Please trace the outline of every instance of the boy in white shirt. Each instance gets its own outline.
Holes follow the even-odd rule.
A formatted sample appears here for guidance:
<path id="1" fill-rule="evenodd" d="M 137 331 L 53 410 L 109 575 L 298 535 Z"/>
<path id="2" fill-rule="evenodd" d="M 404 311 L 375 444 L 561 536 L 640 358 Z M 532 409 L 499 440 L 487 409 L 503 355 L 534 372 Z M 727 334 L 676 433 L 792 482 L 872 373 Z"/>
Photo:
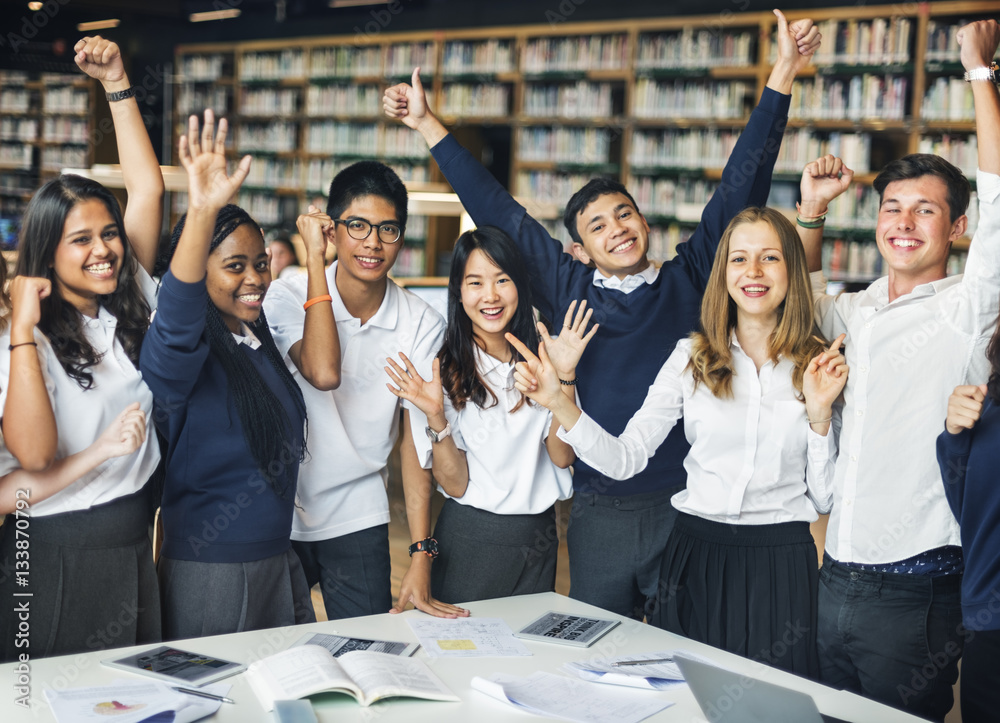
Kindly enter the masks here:
<path id="1" fill-rule="evenodd" d="M 311 586 L 320 581 L 328 619 L 383 613 L 392 608 L 388 535 L 387 461 L 399 431 L 400 401 L 385 387 L 383 367 L 385 359 L 401 350 L 427 375 L 442 341 L 445 321 L 429 305 L 387 278 L 403 242 L 407 217 L 406 188 L 393 170 L 380 163 L 365 160 L 343 170 L 332 181 L 326 214 L 312 213 L 322 221 L 310 227 L 313 233 L 322 231 L 337 249 L 339 259 L 326 270 L 331 295 L 308 299 L 306 275 L 274 281 L 263 303 L 277 347 L 291 358 L 307 404 L 309 458 L 301 465 L 292 540 Z M 429 447 L 423 414 L 403 401 L 401 459 L 407 518 L 412 540 L 410 568 L 403 579 L 396 612 L 411 602 L 419 609 L 438 616 L 464 615 L 467 611 L 435 601 L 430 594 L 430 554 L 412 553 L 429 547 L 431 476 L 419 463 Z M 332 303 L 340 341 L 342 359 L 340 384 L 309 365 L 301 344 L 307 317 L 304 304 Z"/>

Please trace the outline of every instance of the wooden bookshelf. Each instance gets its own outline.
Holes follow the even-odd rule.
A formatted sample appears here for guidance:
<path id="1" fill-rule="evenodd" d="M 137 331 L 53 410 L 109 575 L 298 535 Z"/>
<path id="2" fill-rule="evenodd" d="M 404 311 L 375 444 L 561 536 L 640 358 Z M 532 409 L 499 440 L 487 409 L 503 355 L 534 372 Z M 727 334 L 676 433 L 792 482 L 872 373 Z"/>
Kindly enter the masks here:
<path id="1" fill-rule="evenodd" d="M 443 180 L 417 134 L 381 116 L 381 94 L 386 87 L 407 78 L 417 64 L 436 111 L 464 139 L 498 131 L 510 137 L 509 179 L 512 193 L 558 209 L 589 178 L 601 174 L 622 179 L 652 223 L 651 257 L 663 261 L 687 235 L 719 180 L 720 170 L 766 82 L 774 53 L 775 17 L 770 13 L 742 13 L 381 34 L 361 40 L 352 35 L 178 46 L 175 128 L 182 129 L 186 115 L 204 102 L 233 119 L 233 153 L 254 152 L 257 166 L 240 201 L 266 225 L 289 225 L 309 200 L 322 194 L 335 173 L 358 158 L 378 158 L 393 166 L 411 187 Z M 877 270 L 855 270 L 871 261 L 877 199 L 870 183 L 887 160 L 915 151 L 939 153 L 973 175 L 976 150 L 969 89 L 961 81 L 953 28 L 961 22 L 997 14 L 996 2 L 976 1 L 842 7 L 788 12 L 789 20 L 810 16 L 824 32 L 824 51 L 796 82 L 790 121 L 776 169 L 775 183 L 786 187 L 779 198 L 790 198 L 803 164 L 826 152 L 842 155 L 857 172 L 855 187 L 831 208 L 828 256 L 850 257 L 853 277 L 869 279 Z M 454 241 L 456 226 L 431 216 L 412 220 L 406 236 L 412 253 L 396 275 L 433 276 Z M 558 238 L 569 239 L 552 215 L 545 223 Z M 175 200 L 174 211 L 183 210 L 182 198 Z"/>

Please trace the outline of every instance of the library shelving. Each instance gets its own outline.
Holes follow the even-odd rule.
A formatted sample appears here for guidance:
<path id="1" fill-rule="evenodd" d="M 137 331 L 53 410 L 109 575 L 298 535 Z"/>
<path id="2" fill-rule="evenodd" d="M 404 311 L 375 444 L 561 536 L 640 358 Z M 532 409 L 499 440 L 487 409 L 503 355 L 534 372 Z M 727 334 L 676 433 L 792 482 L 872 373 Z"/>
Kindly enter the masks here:
<path id="1" fill-rule="evenodd" d="M 722 168 L 766 82 L 775 53 L 776 20 L 771 13 L 745 13 L 380 34 L 372 37 L 332 36 L 177 47 L 176 128 L 183 128 L 183 116 L 204 104 L 231 115 L 235 129 L 233 153 L 252 152 L 259 157 L 242 199 L 264 224 L 288 226 L 308 201 L 323 193 L 334 173 L 359 158 L 379 158 L 396 169 L 412 189 L 439 189 L 443 179 L 417 134 L 381 116 L 381 92 L 419 67 L 433 106 L 444 122 L 467 138 L 509 138 L 509 187 L 516 196 L 560 208 L 571 194 L 596 174 L 620 178 L 631 190 L 651 224 L 651 258 L 663 261 L 687 235 L 719 181 Z M 772 204 L 793 206 L 802 166 L 825 152 L 841 156 L 857 173 L 854 187 L 831 207 L 824 253 L 831 276 L 850 281 L 868 281 L 880 272 L 873 235 L 878 203 L 871 181 L 888 160 L 916 151 L 940 153 L 974 177 L 976 150 L 970 91 L 962 80 L 955 32 L 963 23 L 996 13 L 996 2 L 977 1 L 858 6 L 788 12 L 789 20 L 811 16 L 825 37 L 821 51 L 795 82 L 789 124 L 777 163 Z M 406 234 L 409 247 L 396 272 L 434 275 L 453 243 L 455 226 L 430 217 L 413 218 Z M 557 237 L 568 239 L 554 212 L 544 221 Z M 30 133 L 30 126 L 4 125 L 3 134 Z M 965 250 L 959 247 L 951 261 L 960 270 Z"/>

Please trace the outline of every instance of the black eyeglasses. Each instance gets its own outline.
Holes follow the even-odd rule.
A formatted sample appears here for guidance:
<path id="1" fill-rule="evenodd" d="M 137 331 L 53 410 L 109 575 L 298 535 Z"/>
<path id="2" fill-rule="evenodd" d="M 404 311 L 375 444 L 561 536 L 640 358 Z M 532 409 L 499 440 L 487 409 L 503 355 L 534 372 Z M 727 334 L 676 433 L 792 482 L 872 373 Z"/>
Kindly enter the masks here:
<path id="1" fill-rule="evenodd" d="M 350 218 L 348 219 L 334 219 L 334 224 L 343 224 L 346 228 L 349 235 L 356 240 L 365 240 L 370 234 L 374 226 L 378 228 L 377 234 L 380 241 L 387 244 L 395 244 L 402 235 L 402 227 L 393 223 L 381 223 L 376 225 L 362 218 Z"/>

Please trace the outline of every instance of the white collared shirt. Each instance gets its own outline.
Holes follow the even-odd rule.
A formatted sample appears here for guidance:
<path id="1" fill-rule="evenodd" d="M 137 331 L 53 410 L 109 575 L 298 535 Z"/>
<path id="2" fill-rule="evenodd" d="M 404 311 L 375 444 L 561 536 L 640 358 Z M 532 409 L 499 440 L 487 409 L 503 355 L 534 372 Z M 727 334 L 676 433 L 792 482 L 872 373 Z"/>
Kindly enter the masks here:
<path id="1" fill-rule="evenodd" d="M 249 326 L 244 323 L 241 323 L 241 330 L 239 334 L 235 333 L 231 333 L 237 345 L 245 344 L 252 350 L 260 349 L 261 343 Z"/>
<path id="2" fill-rule="evenodd" d="M 782 358 L 776 366 L 768 360 L 758 373 L 755 365 L 732 336 L 733 369 L 733 399 L 718 399 L 701 383 L 695 390 L 692 373 L 688 368 L 692 341 L 683 338 L 660 370 L 641 407 L 616 439 L 584 413 L 570 431 L 560 428 L 558 435 L 573 447 L 581 459 L 612 479 L 627 479 L 643 469 L 677 421 L 683 416 L 685 435 L 692 448 L 683 462 L 688 475 L 687 489 L 672 497 L 672 503 L 680 511 L 718 522 L 737 524 L 767 524 L 794 521 L 813 521 L 830 507 L 835 440 L 833 429 L 826 437 L 814 433 L 808 423 L 804 402 L 799 401 L 792 382 L 793 363 Z"/>
<path id="3" fill-rule="evenodd" d="M 981 219 L 968 255 L 965 274 L 917 286 L 912 292 L 889 303 L 887 276 L 874 282 L 864 291 L 827 297 L 821 273 L 813 276 L 817 320 L 828 339 L 847 331 L 846 354 L 850 372 L 846 387 L 839 456 L 834 479 L 834 505 L 826 536 L 826 551 L 837 561 L 874 564 L 904 560 L 937 547 L 960 544 L 959 528 L 946 500 L 934 443 L 943 428 L 949 397 L 956 385 L 986 383 L 989 371 L 984 351 L 996 325 L 1000 287 L 1000 177 L 980 171 L 977 177 Z"/>
<path id="4" fill-rule="evenodd" d="M 572 493 L 572 476 L 569 469 L 561 469 L 552 462 L 545 443 L 552 421 L 552 413 L 543 407 L 525 402 L 516 412 L 510 412 L 522 398 L 514 386 L 514 364 L 502 362 L 477 348 L 476 357 L 478 371 L 497 398 L 497 404 L 484 409 L 469 401 L 460 412 L 455 410 L 445 392 L 445 412 L 457 446 L 466 453 L 470 481 L 465 494 L 456 502 L 498 514 L 536 514 L 544 512 L 558 500 L 567 499 Z M 425 466 L 430 467 L 432 456 L 426 455 Z"/>
<path id="5" fill-rule="evenodd" d="M 619 290 L 623 293 L 628 294 L 646 284 L 652 284 L 659 275 L 659 268 L 651 263 L 644 270 L 637 273 L 628 275 L 622 279 L 615 276 L 607 277 L 596 269 L 593 277 L 593 285 L 602 288 Z"/>
<path id="6" fill-rule="evenodd" d="M 433 359 L 441 346 L 445 321 L 428 304 L 388 279 L 384 300 L 376 313 L 364 326 L 348 312 L 336 286 L 336 262 L 326 270 L 341 347 L 342 369 L 340 388 L 332 391 L 318 391 L 290 364 L 304 396 L 308 415 L 308 458 L 300 467 L 296 511 L 291 539 L 309 541 L 330 539 L 389 522 L 389 506 L 386 492 L 388 459 L 398 433 L 400 400 L 387 389 L 386 357 L 399 360 L 399 352 L 404 352 L 424 378 L 430 378 Z M 302 339 L 305 319 L 303 305 L 307 297 L 307 275 L 301 274 L 273 282 L 265 295 L 264 310 L 277 347 L 286 356 L 291 346 Z M 408 402 L 402 402 L 410 416 L 413 441 L 422 459 L 431 445 L 425 434 L 426 417 Z"/>
<path id="7" fill-rule="evenodd" d="M 137 401 L 147 416 L 147 436 L 139 449 L 130 455 L 110 459 L 51 497 L 31 505 L 31 516 L 44 516 L 87 509 L 131 494 L 142 488 L 154 471 L 160 459 L 159 446 L 152 428 L 153 398 L 139 371 L 128 358 L 115 336 L 117 319 L 102 306 L 96 318 L 83 317 L 83 331 L 89 342 L 101 356 L 100 362 L 88 369 L 93 376 L 93 388 L 85 390 L 65 372 L 46 337 L 36 328 L 35 339 L 42 372 L 58 429 L 57 458 L 64 458 L 88 448 L 127 406 Z M 0 410 L 5 405 L 10 376 L 10 328 L 0 338 Z M 144 297 L 151 308 L 155 308 L 156 283 L 140 268 L 137 279 Z M 5 475 L 21 466 L 5 446 L 0 446 L 0 475 Z"/>

